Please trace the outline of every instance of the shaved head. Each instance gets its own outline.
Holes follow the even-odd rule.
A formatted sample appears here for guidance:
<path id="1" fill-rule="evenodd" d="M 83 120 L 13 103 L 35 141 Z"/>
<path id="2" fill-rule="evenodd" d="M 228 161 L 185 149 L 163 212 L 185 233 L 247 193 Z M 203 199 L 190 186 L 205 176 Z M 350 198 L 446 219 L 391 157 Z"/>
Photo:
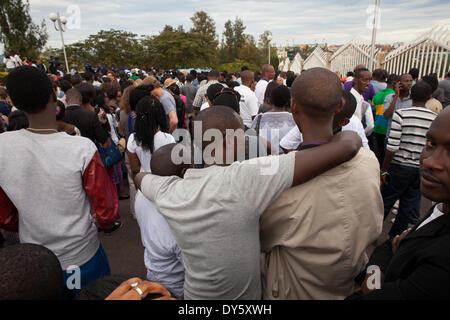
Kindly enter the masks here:
<path id="1" fill-rule="evenodd" d="M 172 143 L 165 145 L 157 150 L 152 154 L 151 163 L 151 168 L 152 174 L 163 176 L 177 176 L 182 177 L 184 169 L 192 168 L 192 165 L 183 163 L 177 165 L 173 163 L 172 158 L 172 152 L 176 146 L 180 146 L 182 151 L 178 156 L 183 157 L 183 152 L 191 152 L 192 156 L 192 148 L 181 144 Z"/>
<path id="2" fill-rule="evenodd" d="M 66 97 L 66 101 L 68 105 L 77 105 L 81 104 L 82 100 L 82 96 L 78 89 L 72 88 L 65 93 Z"/>
<path id="3" fill-rule="evenodd" d="M 355 65 L 354 72 L 355 74 L 358 70 L 362 69 L 366 69 L 366 66 L 364 64 L 360 64 L 356 66 Z"/>
<path id="4" fill-rule="evenodd" d="M 322 119 L 330 117 L 335 111 L 341 102 L 343 94 L 341 82 L 335 73 L 323 68 L 314 68 L 302 73 L 294 82 L 291 89 L 291 94 L 294 100 L 300 107 L 304 109 L 304 113 L 310 117 L 318 118 Z"/>
<path id="5" fill-rule="evenodd" d="M 251 84 L 254 80 L 254 72 L 250 71 L 251 70 L 247 70 L 241 73 L 241 79 L 243 84 Z"/>

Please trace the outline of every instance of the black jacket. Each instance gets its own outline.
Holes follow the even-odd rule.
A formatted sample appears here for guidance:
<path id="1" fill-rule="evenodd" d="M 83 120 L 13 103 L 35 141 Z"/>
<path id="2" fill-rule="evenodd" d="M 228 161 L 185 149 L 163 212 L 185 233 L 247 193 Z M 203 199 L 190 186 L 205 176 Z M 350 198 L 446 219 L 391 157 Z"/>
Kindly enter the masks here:
<path id="1" fill-rule="evenodd" d="M 390 239 L 382 245 L 376 248 L 370 260 L 368 265 L 378 265 L 385 275 L 385 279 L 380 290 L 376 290 L 366 295 L 360 295 L 359 298 L 371 300 L 378 299 L 389 300 L 393 299 L 397 300 L 432 299 L 450 299 L 450 214 L 445 214 L 434 220 L 417 230 L 421 223 L 430 216 L 434 207 L 427 216 L 419 222 L 409 234 L 401 242 L 397 252 L 393 255 Z"/>
<path id="2" fill-rule="evenodd" d="M 65 122 L 66 122 L 75 126 L 80 130 L 82 136 L 90 139 L 94 142 L 105 143 L 107 139 L 108 135 L 107 131 L 102 127 L 97 115 L 93 112 L 88 110 L 83 109 L 79 106 L 76 105 L 72 106 L 68 106 L 65 111 Z"/>

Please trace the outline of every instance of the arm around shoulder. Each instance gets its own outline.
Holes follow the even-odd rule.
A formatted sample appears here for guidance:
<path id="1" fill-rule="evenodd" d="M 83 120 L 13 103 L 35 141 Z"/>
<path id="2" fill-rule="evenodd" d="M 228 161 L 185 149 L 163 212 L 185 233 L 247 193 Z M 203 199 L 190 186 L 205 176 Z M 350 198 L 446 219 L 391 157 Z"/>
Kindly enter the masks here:
<path id="1" fill-rule="evenodd" d="M 353 158 L 359 151 L 362 146 L 361 138 L 354 132 L 350 131 L 345 131 L 335 135 L 329 143 L 318 147 L 300 151 L 295 154 L 295 164 L 293 186 L 294 186 L 304 183 L 317 176 Z"/>

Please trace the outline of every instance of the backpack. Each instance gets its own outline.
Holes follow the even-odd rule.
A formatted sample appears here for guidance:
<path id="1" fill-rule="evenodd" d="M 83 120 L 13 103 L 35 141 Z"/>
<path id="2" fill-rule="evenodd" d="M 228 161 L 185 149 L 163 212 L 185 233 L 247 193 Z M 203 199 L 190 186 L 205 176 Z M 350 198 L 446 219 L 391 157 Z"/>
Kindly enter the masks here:
<path id="1" fill-rule="evenodd" d="M 178 123 L 177 127 L 186 129 L 185 122 L 186 107 L 184 102 L 179 96 L 173 95 L 172 95 L 175 100 L 176 104 L 176 111 L 178 119 Z"/>

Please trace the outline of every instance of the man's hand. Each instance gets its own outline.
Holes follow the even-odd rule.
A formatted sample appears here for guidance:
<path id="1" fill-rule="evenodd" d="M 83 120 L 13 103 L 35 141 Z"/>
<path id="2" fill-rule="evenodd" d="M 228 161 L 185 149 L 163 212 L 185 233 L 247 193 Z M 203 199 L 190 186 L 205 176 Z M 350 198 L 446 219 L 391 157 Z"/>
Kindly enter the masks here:
<path id="1" fill-rule="evenodd" d="M 138 278 L 133 278 L 124 282 L 111 293 L 105 300 L 142 300 L 150 294 L 160 294 L 165 300 L 171 298 L 170 292 L 163 286 L 157 283 L 148 281 L 144 281 Z M 142 294 L 138 291 L 141 290 Z"/>
<path id="2" fill-rule="evenodd" d="M 398 250 L 399 246 L 401 242 L 409 233 L 412 229 L 413 228 L 410 228 L 406 230 L 400 235 L 397 235 L 392 241 L 392 251 L 395 255 Z"/>
<path id="3" fill-rule="evenodd" d="M 395 93 L 395 97 L 399 97 L 401 88 L 401 83 L 399 82 L 398 81 L 395 85 L 395 89 L 394 87 Z"/>
<path id="4" fill-rule="evenodd" d="M 138 173 L 134 178 L 134 185 L 135 183 L 136 190 L 140 190 L 141 189 L 141 185 L 143 178 L 147 175 L 149 174 L 147 173 Z"/>

